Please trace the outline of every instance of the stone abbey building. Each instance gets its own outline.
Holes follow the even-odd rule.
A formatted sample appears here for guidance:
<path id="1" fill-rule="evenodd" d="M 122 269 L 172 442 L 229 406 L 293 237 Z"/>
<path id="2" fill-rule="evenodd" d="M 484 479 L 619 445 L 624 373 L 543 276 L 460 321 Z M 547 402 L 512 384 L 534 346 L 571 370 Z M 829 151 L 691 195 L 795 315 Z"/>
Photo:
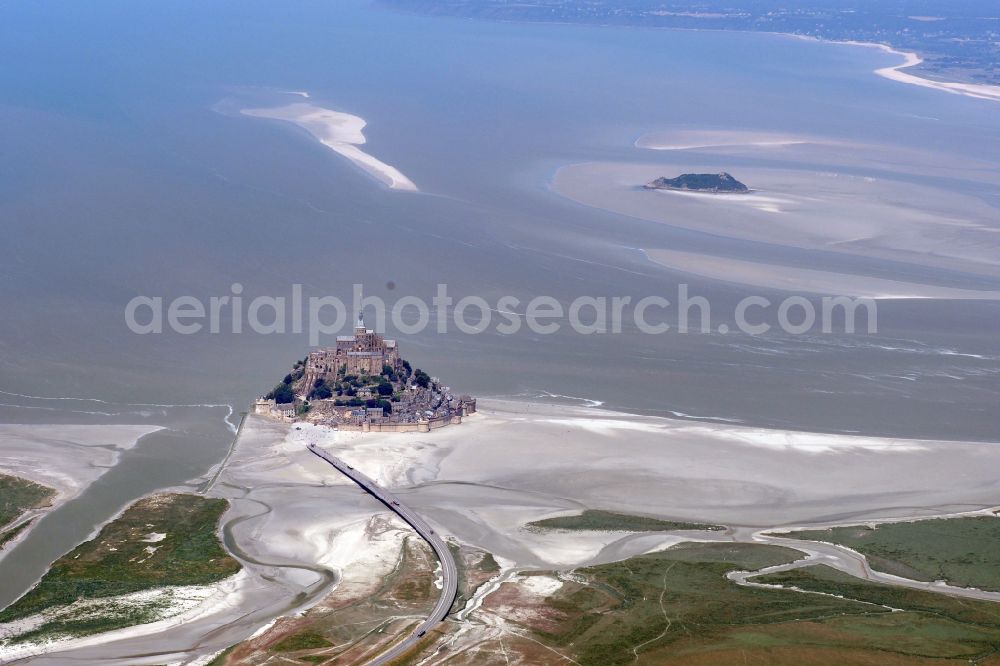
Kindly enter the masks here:
<path id="1" fill-rule="evenodd" d="M 396 372 L 400 370 L 402 363 L 395 340 L 388 340 L 366 327 L 360 314 L 352 336 L 338 336 L 335 347 L 311 351 L 306 359 L 305 368 L 306 385 L 311 385 L 319 378 L 324 378 L 332 374 L 365 375 L 378 376 L 386 365 Z"/>

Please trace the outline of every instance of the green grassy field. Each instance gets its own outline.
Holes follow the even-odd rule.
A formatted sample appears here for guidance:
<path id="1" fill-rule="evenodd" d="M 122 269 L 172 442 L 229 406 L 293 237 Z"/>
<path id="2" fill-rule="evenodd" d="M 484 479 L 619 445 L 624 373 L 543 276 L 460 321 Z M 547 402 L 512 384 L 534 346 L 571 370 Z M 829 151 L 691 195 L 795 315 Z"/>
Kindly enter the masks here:
<path id="1" fill-rule="evenodd" d="M 0 528 L 7 526 L 14 521 L 27 510 L 44 506 L 54 497 L 55 491 L 45 486 L 18 477 L 0 474 Z"/>
<path id="2" fill-rule="evenodd" d="M 602 531 L 625 531 L 630 532 L 687 530 L 723 530 L 721 526 L 663 520 L 656 518 L 617 513 L 599 510 L 586 510 L 578 515 L 556 517 L 528 523 L 527 527 L 537 529 L 587 530 Z"/>
<path id="3" fill-rule="evenodd" d="M 780 547 L 739 544 L 687 544 L 617 563 L 577 570 L 590 581 L 587 585 L 566 585 L 546 601 L 552 608 L 563 613 L 566 619 L 556 631 L 537 632 L 549 643 L 572 649 L 581 665 L 631 664 L 635 659 L 634 647 L 645 644 L 643 651 L 652 657 L 661 647 L 688 635 L 688 627 L 697 626 L 699 635 L 707 635 L 711 627 L 753 623 L 760 620 L 771 622 L 811 615 L 825 615 L 849 609 L 854 604 L 826 598 L 805 599 L 796 594 L 742 588 L 724 579 L 728 570 L 753 569 L 793 561 L 801 557 L 801 553 Z"/>
<path id="4" fill-rule="evenodd" d="M 977 663 L 1000 650 L 1000 604 L 954 600 L 933 594 L 872 585 L 815 567 L 769 576 L 760 582 L 784 583 L 848 597 L 844 599 L 789 590 L 740 587 L 724 577 L 729 571 L 760 568 L 801 558 L 801 554 L 787 549 L 753 544 L 687 544 L 621 562 L 577 570 L 587 583 L 566 583 L 546 601 L 545 625 L 532 628 L 537 639 L 573 656 L 582 666 L 629 664 L 739 665 L 748 664 L 890 665 L 903 664 Z M 890 612 L 882 603 L 907 612 Z"/>
<path id="5" fill-rule="evenodd" d="M 331 647 L 333 644 L 318 633 L 313 631 L 305 631 L 286 638 L 276 644 L 273 649 L 279 652 L 287 652 L 311 649 L 318 649 Z"/>
<path id="6" fill-rule="evenodd" d="M 906 611 L 893 613 L 878 623 L 859 622 L 855 619 L 837 621 L 838 627 L 859 633 L 872 647 L 915 655 L 961 658 L 974 658 L 992 654 L 1000 649 L 1000 603 L 962 599 L 932 592 L 883 585 L 858 579 L 823 565 L 818 565 L 754 578 L 758 582 L 794 586 L 800 589 L 839 595 L 855 600 L 884 605 Z"/>
<path id="7" fill-rule="evenodd" d="M 1000 518 L 989 516 L 973 517 L 884 524 L 873 528 L 857 526 L 794 532 L 787 535 L 796 539 L 825 541 L 844 545 L 863 553 L 875 570 L 921 581 L 945 580 L 954 585 L 1000 591 Z"/>
<path id="8" fill-rule="evenodd" d="M 135 502 L 119 517 L 106 525 L 95 538 L 82 544 L 56 561 L 37 585 L 12 605 L 0 613 L 0 623 L 30 616 L 49 609 L 67 606 L 80 599 L 99 599 L 166 586 L 200 585 L 218 581 L 239 571 L 240 564 L 225 552 L 216 535 L 217 523 L 229 504 L 224 500 L 185 494 L 155 495 Z M 109 603 L 106 612 L 84 612 L 47 623 L 33 633 L 19 636 L 20 641 L 47 634 L 83 635 L 141 623 L 163 608 L 156 605 L 132 608 L 113 607 Z"/>

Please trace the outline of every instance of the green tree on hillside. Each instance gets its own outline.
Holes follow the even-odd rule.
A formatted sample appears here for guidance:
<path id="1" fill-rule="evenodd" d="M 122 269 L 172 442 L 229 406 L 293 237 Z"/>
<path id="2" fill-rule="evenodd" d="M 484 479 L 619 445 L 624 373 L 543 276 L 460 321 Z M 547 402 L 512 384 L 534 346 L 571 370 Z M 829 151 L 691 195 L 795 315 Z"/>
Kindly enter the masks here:
<path id="1" fill-rule="evenodd" d="M 282 382 L 275 387 L 265 398 L 273 399 L 280 404 L 293 402 L 295 398 L 294 392 L 291 386 Z"/>

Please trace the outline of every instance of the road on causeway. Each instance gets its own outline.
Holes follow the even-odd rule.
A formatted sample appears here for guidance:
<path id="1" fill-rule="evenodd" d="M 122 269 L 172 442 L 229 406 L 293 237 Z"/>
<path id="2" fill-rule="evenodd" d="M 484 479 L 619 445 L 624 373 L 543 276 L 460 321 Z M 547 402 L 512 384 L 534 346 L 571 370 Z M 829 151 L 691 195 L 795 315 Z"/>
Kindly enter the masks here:
<path id="1" fill-rule="evenodd" d="M 444 540 L 432 529 L 428 523 L 411 509 L 400 502 L 398 498 L 379 486 L 367 476 L 313 444 L 307 446 L 311 452 L 331 465 L 377 499 L 406 522 L 431 546 L 440 562 L 442 569 L 442 590 L 437 603 L 429 616 L 405 639 L 369 663 L 372 666 L 384 664 L 403 654 L 417 644 L 427 631 L 442 621 L 450 609 L 456 596 L 458 572 L 456 563 Z"/>

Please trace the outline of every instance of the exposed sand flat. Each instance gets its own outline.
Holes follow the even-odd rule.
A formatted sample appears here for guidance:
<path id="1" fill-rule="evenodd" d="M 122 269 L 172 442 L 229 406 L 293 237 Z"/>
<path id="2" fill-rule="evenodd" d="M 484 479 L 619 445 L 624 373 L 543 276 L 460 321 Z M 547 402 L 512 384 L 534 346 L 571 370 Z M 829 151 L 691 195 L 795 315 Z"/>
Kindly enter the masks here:
<path id="1" fill-rule="evenodd" d="M 717 235 L 807 249 L 818 249 L 897 260 L 923 266 L 945 268 L 992 277 L 1000 277 L 1000 212 L 980 199 L 940 188 L 919 186 L 899 181 L 800 169 L 740 168 L 735 175 L 753 189 L 751 193 L 722 195 L 664 190 L 643 190 L 641 186 L 657 177 L 686 170 L 679 164 L 590 163 L 568 165 L 556 171 L 551 189 L 578 202 L 617 213 Z M 719 172 L 728 168 L 724 161 L 709 167 L 698 166 L 698 171 Z"/>
<path id="2" fill-rule="evenodd" d="M 759 263 L 678 251 L 656 249 L 644 251 L 649 259 L 668 268 L 702 277 L 760 288 L 876 299 L 969 299 L 1000 300 L 1000 291 L 981 291 L 922 284 L 773 264 Z"/>
<path id="3" fill-rule="evenodd" d="M 618 560 L 661 549 L 684 540 L 714 541 L 759 539 L 758 529 L 934 515 L 993 507 L 1000 495 L 1000 447 L 995 443 L 950 442 L 796 432 L 629 415 L 599 409 L 481 399 L 479 412 L 461 425 L 427 433 L 342 433 L 311 425 L 291 426 L 250 416 L 235 452 L 213 490 L 234 504 L 222 521 L 226 543 L 246 567 L 243 575 L 227 580 L 225 596 L 207 595 L 174 619 L 86 640 L 70 652 L 64 645 L 36 659 L 40 663 L 150 664 L 201 659 L 253 635 L 276 618 L 309 608 L 339 584 L 340 592 L 365 597 L 397 559 L 407 528 L 376 502 L 306 449 L 314 441 L 395 491 L 442 534 L 495 554 L 506 572 L 525 569 L 567 568 Z M 636 533 L 524 529 L 529 521 L 577 512 L 587 507 L 732 526 L 732 532 L 672 532 Z M 532 583 L 551 587 L 553 580 Z"/>
<path id="4" fill-rule="evenodd" d="M 56 502 L 64 502 L 76 496 L 88 485 L 117 463 L 121 451 L 132 448 L 141 437 L 162 429 L 158 426 L 136 425 L 68 425 L 0 424 L 0 471 L 25 478 L 55 489 L 59 494 Z"/>
<path id="5" fill-rule="evenodd" d="M 808 134 L 787 134 L 754 130 L 696 129 L 682 127 L 646 133 L 633 142 L 636 148 L 666 153 L 669 160 L 687 160 L 686 152 L 707 153 L 721 156 L 720 161 L 746 157 L 785 162 L 798 168 L 808 164 L 813 168 L 865 168 L 898 174 L 941 176 L 944 171 L 950 177 L 1000 186 L 999 162 L 956 155 L 938 150 L 929 150 L 899 145 L 868 143 Z"/>
<path id="6" fill-rule="evenodd" d="M 301 102 L 274 108 L 243 109 L 241 113 L 248 116 L 286 121 L 303 128 L 324 145 L 346 158 L 367 173 L 391 188 L 406 191 L 418 191 L 416 185 L 398 169 L 381 161 L 358 147 L 367 143 L 363 131 L 367 121 L 358 116 L 330 110 L 310 103 Z"/>
<path id="7" fill-rule="evenodd" d="M 89 485 L 117 463 L 121 452 L 133 447 L 141 437 L 162 429 L 158 426 L 132 425 L 70 425 L 0 424 L 0 471 L 36 482 L 54 489 L 57 493 L 49 506 L 32 512 L 35 516 L 47 513 L 76 497 Z M 10 542 L 1 554 L 10 551 L 15 542 Z M 17 537 L 18 542 L 28 534 L 27 530 Z"/>
<path id="8" fill-rule="evenodd" d="M 628 534 L 600 532 L 552 532 L 523 530 L 524 523 L 589 507 L 726 525 L 770 526 L 877 517 L 929 515 L 996 505 L 1000 487 L 993 470 L 1000 461 L 1000 447 L 989 444 L 832 435 L 711 424 L 622 414 L 596 409 L 482 400 L 479 413 L 460 426 L 426 434 L 369 434 L 361 436 L 315 431 L 325 447 L 359 469 L 390 486 L 443 533 L 512 561 L 514 567 L 567 567 L 619 559 L 666 546 L 682 539 L 675 533 Z M 690 536 L 707 541 L 727 537 L 708 531 Z"/>
<path id="9" fill-rule="evenodd" d="M 370 595 L 396 563 L 405 537 L 413 530 L 325 463 L 307 451 L 301 439 L 292 440 L 293 428 L 250 416 L 231 459 L 210 494 L 228 498 L 232 505 L 221 521 L 225 545 L 244 565 L 243 572 L 216 585 L 196 603 L 180 609 L 183 613 L 161 621 L 47 647 L 44 655 L 17 663 L 129 665 L 139 664 L 194 663 L 250 637 L 280 616 L 293 614 L 319 602 L 336 585 L 360 598 Z"/>

